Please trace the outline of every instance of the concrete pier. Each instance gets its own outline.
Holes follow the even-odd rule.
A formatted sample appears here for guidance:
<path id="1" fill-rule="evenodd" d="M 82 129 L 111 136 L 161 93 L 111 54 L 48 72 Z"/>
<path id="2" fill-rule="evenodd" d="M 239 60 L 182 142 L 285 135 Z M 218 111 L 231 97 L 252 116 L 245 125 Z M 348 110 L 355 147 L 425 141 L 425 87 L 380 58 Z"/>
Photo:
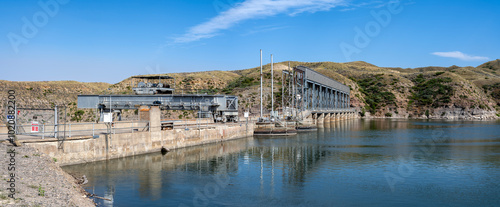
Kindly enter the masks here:
<path id="1" fill-rule="evenodd" d="M 331 115 L 330 113 L 326 113 L 324 116 L 324 123 L 327 124 L 328 123 L 329 124 L 331 117 L 330 119 Z"/>
<path id="2" fill-rule="evenodd" d="M 319 128 L 323 128 L 324 126 L 324 114 L 322 113 L 318 115 L 317 116 L 317 120 L 316 124 L 317 122 L 317 127 Z"/>
<path id="3" fill-rule="evenodd" d="M 335 125 L 335 123 L 339 122 L 343 122 L 351 120 L 358 118 L 355 112 L 323 112 L 325 113 L 319 112 L 313 112 L 308 118 L 303 121 L 305 122 L 309 122 L 314 124 L 319 128 L 329 128 Z"/>

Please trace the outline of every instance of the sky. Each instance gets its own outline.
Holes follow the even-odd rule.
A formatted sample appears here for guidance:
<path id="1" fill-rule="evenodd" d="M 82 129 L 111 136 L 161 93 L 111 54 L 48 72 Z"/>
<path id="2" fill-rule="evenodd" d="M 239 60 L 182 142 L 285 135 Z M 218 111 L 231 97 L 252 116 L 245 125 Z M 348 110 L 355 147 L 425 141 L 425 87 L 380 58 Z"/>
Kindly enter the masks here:
<path id="1" fill-rule="evenodd" d="M 258 67 L 260 63 L 259 49 L 263 50 L 263 63 L 268 64 L 273 53 L 274 62 L 291 61 L 316 62 L 323 61 L 340 62 L 363 61 L 383 67 L 395 67 L 410 68 L 432 66 L 477 66 L 485 62 L 500 58 L 500 1 L 496 0 L 270 0 L 135 0 L 51 0 L 27 1 L 0 0 L 0 80 L 29 81 L 75 80 L 85 82 L 102 82 L 115 83 L 134 75 L 221 70 L 236 70 Z"/>

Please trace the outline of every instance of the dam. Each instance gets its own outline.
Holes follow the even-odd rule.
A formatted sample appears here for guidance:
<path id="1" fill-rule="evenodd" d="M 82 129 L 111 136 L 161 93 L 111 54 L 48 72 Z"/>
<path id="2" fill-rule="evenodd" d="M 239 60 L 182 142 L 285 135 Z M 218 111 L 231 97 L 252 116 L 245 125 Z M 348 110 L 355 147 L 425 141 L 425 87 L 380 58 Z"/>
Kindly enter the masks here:
<path id="1" fill-rule="evenodd" d="M 154 82 L 139 82 L 134 89 L 136 95 L 78 95 L 78 108 L 96 110 L 99 117 L 98 123 L 62 123 L 54 116 L 54 124 L 37 125 L 37 131 L 33 131 L 33 125 L 19 125 L 15 127 L 19 140 L 23 143 L 33 147 L 53 158 L 61 165 L 68 165 L 106 160 L 143 154 L 170 150 L 249 137 L 253 136 L 257 118 L 240 117 L 239 111 L 238 96 L 224 95 L 192 94 L 173 94 L 174 89 L 162 80 L 171 80 L 170 76 L 136 76 L 135 78 Z M 302 66 L 297 66 L 288 75 L 283 88 L 289 88 L 286 93 L 290 95 L 282 96 L 288 100 L 281 112 L 280 119 L 284 120 L 292 116 L 301 117 L 296 123 L 313 123 L 320 128 L 328 127 L 329 123 L 355 118 L 355 110 L 349 107 L 349 87 L 344 85 L 313 70 Z M 187 110 L 194 111 L 197 115 L 196 119 L 175 121 L 161 119 L 162 110 Z M 135 109 L 139 110 L 140 115 L 138 120 L 122 121 L 121 111 Z M 0 127 L 0 136 L 4 134 Z"/>

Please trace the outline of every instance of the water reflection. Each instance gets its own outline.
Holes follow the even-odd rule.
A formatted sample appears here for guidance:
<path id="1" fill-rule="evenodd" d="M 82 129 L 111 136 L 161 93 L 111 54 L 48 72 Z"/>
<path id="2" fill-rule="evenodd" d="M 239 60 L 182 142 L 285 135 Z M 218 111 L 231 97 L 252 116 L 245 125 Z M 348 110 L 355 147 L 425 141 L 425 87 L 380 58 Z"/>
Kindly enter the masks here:
<path id="1" fill-rule="evenodd" d="M 498 122 L 439 122 L 396 120 L 347 120 L 328 123 L 329 127 L 321 128 L 314 132 L 304 133 L 289 138 L 243 139 L 191 148 L 175 150 L 164 155 L 159 153 L 65 167 L 65 171 L 83 173 L 90 179 L 86 189 L 113 200 L 111 202 L 98 200 L 103 206 L 159 206 L 186 205 L 190 206 L 223 205 L 292 205 L 373 205 L 373 201 L 381 205 L 420 205 L 440 203 L 443 196 L 459 205 L 498 203 L 500 190 L 500 130 Z M 398 179 L 391 187 L 387 174 Z M 433 198 L 428 200 L 421 200 L 422 196 Z"/>

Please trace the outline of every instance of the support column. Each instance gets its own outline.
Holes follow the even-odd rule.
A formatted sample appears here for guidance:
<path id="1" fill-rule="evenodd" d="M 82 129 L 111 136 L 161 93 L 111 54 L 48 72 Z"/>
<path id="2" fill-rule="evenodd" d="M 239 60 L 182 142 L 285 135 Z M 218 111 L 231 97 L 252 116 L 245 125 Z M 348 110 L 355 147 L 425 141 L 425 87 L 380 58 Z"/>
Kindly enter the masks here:
<path id="1" fill-rule="evenodd" d="M 318 117 L 317 120 L 317 127 L 320 128 L 324 128 L 324 114 L 322 113 L 316 116 Z"/>
<path id="2" fill-rule="evenodd" d="M 327 128 L 331 128 L 330 125 L 331 124 L 330 119 L 330 115 L 331 117 L 330 113 L 326 113 L 324 116 L 324 127 Z"/>
<path id="3" fill-rule="evenodd" d="M 331 115 L 329 114 L 331 113 L 326 113 L 324 117 L 324 121 L 325 125 L 327 122 L 329 125 Z"/>
<path id="4" fill-rule="evenodd" d="M 161 112 L 159 108 L 159 106 L 151 106 L 151 107 L 149 111 L 150 129 L 151 132 L 157 132 L 161 131 L 161 120 L 160 115 L 161 117 Z"/>
<path id="5" fill-rule="evenodd" d="M 335 91 L 334 94 L 334 108 L 337 109 L 338 109 L 338 91 Z"/>
<path id="6" fill-rule="evenodd" d="M 316 110 L 316 104 L 317 100 L 316 100 L 317 98 L 316 91 L 315 87 L 316 88 L 315 84 L 313 82 L 312 87 L 312 97 L 311 101 L 312 105 L 312 110 Z"/>
<path id="7" fill-rule="evenodd" d="M 350 94 L 348 94 L 348 109 L 350 106 Z"/>
<path id="8" fill-rule="evenodd" d="M 342 98 L 342 108 L 345 108 L 345 95 L 343 92 L 341 96 Z"/>
<path id="9" fill-rule="evenodd" d="M 344 99 L 343 101 L 343 93 L 342 92 L 339 94 L 340 98 L 339 96 L 340 99 L 339 104 L 339 108 L 344 108 L 343 103 Z"/>

